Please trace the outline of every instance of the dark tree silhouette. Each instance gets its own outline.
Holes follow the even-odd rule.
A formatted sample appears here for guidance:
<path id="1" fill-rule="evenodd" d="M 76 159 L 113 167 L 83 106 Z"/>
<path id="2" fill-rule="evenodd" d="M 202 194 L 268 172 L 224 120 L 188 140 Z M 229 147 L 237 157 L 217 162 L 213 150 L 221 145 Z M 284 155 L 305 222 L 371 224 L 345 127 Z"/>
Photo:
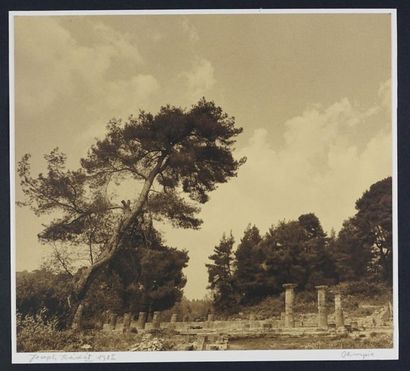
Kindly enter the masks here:
<path id="1" fill-rule="evenodd" d="M 214 249 L 214 253 L 208 258 L 213 262 L 206 265 L 208 272 L 208 280 L 209 284 L 208 288 L 212 290 L 213 294 L 213 305 L 216 311 L 228 313 L 234 310 L 235 302 L 235 290 L 233 286 L 233 261 L 234 257 L 233 252 L 234 239 L 231 233 L 230 237 L 223 236 L 220 242 Z"/>
<path id="2" fill-rule="evenodd" d="M 370 272 L 370 263 L 372 259 L 372 254 L 371 247 L 362 243 L 357 226 L 356 227 L 352 217 L 343 223 L 343 227 L 338 234 L 337 238 L 332 244 L 333 255 L 339 280 L 342 281 L 354 281 L 362 279 L 368 279 Z"/>
<path id="3" fill-rule="evenodd" d="M 256 226 L 248 227 L 235 254 L 235 262 L 236 270 L 234 276 L 234 286 L 242 304 L 254 303 L 269 295 L 280 294 L 283 290 L 282 284 L 289 282 L 297 282 L 299 289 L 311 288 L 318 284 L 333 284 L 338 280 L 331 252 L 328 247 L 328 239 L 322 228 L 319 219 L 312 213 L 302 215 L 295 221 L 283 221 L 272 227 L 262 239 Z"/>
<path id="4" fill-rule="evenodd" d="M 354 220 L 355 224 L 358 228 L 360 237 L 364 244 L 371 246 L 376 265 L 380 268 L 382 278 L 390 283 L 392 279 L 392 179 L 389 177 L 373 184 L 356 203 L 356 207 L 357 213 Z"/>
<path id="5" fill-rule="evenodd" d="M 235 266 L 236 268 L 234 278 L 235 286 L 238 291 L 241 303 L 247 303 L 252 302 L 254 298 L 259 296 L 264 289 L 265 273 L 261 266 L 264 260 L 264 256 L 261 249 L 257 247 L 262 240 L 259 230 L 256 226 L 248 225 L 235 253 Z"/>
<path id="6" fill-rule="evenodd" d="M 361 198 L 356 201 L 356 215 L 345 222 L 336 242 L 336 249 L 338 268 L 345 279 L 358 279 L 371 276 L 382 279 L 387 282 L 391 282 L 392 278 L 392 178 L 388 177 L 371 185 L 369 190 L 365 191 Z"/>

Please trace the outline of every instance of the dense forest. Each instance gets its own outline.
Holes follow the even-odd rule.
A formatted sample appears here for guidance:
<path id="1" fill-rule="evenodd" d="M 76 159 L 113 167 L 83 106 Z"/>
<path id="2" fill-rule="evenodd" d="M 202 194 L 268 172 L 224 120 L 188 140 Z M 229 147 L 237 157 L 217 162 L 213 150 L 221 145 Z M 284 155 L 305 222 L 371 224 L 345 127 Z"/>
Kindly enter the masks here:
<path id="1" fill-rule="evenodd" d="M 299 291 L 314 290 L 314 285 L 334 285 L 344 282 L 379 282 L 391 286 L 392 277 L 392 181 L 390 177 L 373 184 L 356 202 L 356 214 L 344 222 L 338 234 L 327 235 L 323 230 L 320 221 L 316 215 L 311 213 L 301 215 L 297 220 L 283 221 L 271 227 L 263 237 L 257 227 L 249 224 L 236 248 L 233 234 L 223 236 L 210 257 L 211 263 L 207 264 L 209 276 L 209 288 L 213 294 L 213 305 L 216 312 L 225 313 L 234 313 L 239 305 L 249 305 L 254 304 L 271 295 L 278 295 L 283 291 L 282 284 L 289 282 L 296 283 Z"/>

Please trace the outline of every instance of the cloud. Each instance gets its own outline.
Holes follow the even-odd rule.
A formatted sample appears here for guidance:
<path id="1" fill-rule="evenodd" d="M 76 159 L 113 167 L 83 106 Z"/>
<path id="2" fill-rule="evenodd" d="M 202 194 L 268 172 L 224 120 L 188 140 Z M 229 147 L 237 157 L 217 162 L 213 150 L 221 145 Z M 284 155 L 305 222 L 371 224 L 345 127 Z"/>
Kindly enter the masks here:
<path id="1" fill-rule="evenodd" d="M 354 136 L 368 120 L 373 120 L 379 110 L 371 108 L 364 110 L 357 109 L 345 98 L 324 109 L 312 108 L 284 123 L 286 130 L 284 134 L 285 144 L 282 149 L 275 151 L 269 142 L 267 129 L 259 129 L 255 131 L 247 146 L 240 151 L 239 155 L 247 155 L 248 161 L 241 170 L 237 185 L 249 199 L 249 205 L 253 204 L 253 210 L 266 210 L 261 213 L 267 216 L 266 204 L 272 209 L 270 223 L 282 218 L 295 218 L 306 212 L 316 212 L 327 229 L 340 228 L 343 220 L 354 214 L 354 202 L 372 183 L 391 174 L 391 137 L 389 126 L 377 132 L 368 131 L 367 142 L 363 147 L 355 143 Z M 260 179 L 257 184 L 252 179 Z M 250 187 L 254 187 L 254 193 Z"/>
<path id="2" fill-rule="evenodd" d="M 65 60 L 73 44 L 70 34 L 63 28 L 59 26 L 54 20 L 46 18 L 41 22 L 32 22 L 29 27 L 19 27 L 20 21 L 16 20 L 16 32 L 15 36 L 16 50 L 15 58 L 16 64 L 16 92 L 20 97 L 15 104 L 22 105 L 24 110 L 31 112 L 36 112 L 42 110 L 53 102 L 56 96 L 72 90 L 73 85 L 70 79 L 70 70 L 62 67 L 61 61 Z M 44 52 L 51 45 L 53 46 L 51 53 Z"/>
<path id="3" fill-rule="evenodd" d="M 383 105 L 383 97 L 379 95 L 377 105 L 370 107 L 360 107 L 352 104 L 349 99 L 344 98 L 327 107 L 318 105 L 310 107 L 300 114 L 284 122 L 283 147 L 274 147 L 269 127 L 258 128 L 254 130 L 246 145 L 236 151 L 235 158 L 247 156 L 247 162 L 239 169 L 238 176 L 219 186 L 210 196 L 210 202 L 203 206 L 201 217 L 204 221 L 202 229 L 198 231 L 176 231 L 168 226 L 161 227 L 167 240 L 172 245 L 189 250 L 190 264 L 186 270 L 187 275 L 196 279 L 188 281 L 185 291 L 189 297 L 203 296 L 195 290 L 207 286 L 207 274 L 205 269 L 198 271 L 197 266 L 203 266 L 222 235 L 231 231 L 238 243 L 248 223 L 255 224 L 264 233 L 280 220 L 294 220 L 302 214 L 312 212 L 318 216 L 324 228 L 328 233 L 333 228 L 337 231 L 341 228 L 343 221 L 355 214 L 355 202 L 371 184 L 391 174 L 391 131 L 389 122 L 385 120 L 384 125 L 372 125 L 373 121 L 383 120 L 386 109 Z"/>
<path id="4" fill-rule="evenodd" d="M 143 71 L 144 60 L 137 47 L 126 33 L 120 33 L 100 22 L 93 23 L 91 31 L 96 40 L 89 46 L 80 44 L 67 29 L 62 26 L 57 18 L 25 19 L 23 24 L 17 22 L 16 33 L 16 89 L 17 95 L 16 102 L 17 110 L 25 117 L 44 117 L 59 124 L 63 130 L 76 125 L 79 129 L 73 142 L 76 147 L 75 153 L 83 153 L 96 137 L 100 137 L 105 131 L 105 124 L 111 117 L 125 117 L 149 103 L 152 95 L 159 90 L 160 84 L 154 76 Z M 62 117 L 59 105 L 64 105 L 64 111 L 71 113 Z M 72 161 L 78 160 L 72 156 Z"/>
<path id="5" fill-rule="evenodd" d="M 210 61 L 206 59 L 202 58 L 196 60 L 191 70 L 184 72 L 180 73 L 179 79 L 185 87 L 185 94 L 187 99 L 192 103 L 192 101 L 196 101 L 206 94 L 211 88 L 215 85 L 216 81 L 214 74 L 214 68 Z"/>
<path id="6" fill-rule="evenodd" d="M 127 35 L 121 34 L 101 23 L 94 24 L 93 31 L 99 35 L 99 42 L 90 47 L 78 44 L 69 32 L 54 18 L 44 18 L 40 21 L 34 17 L 30 19 L 25 18 L 16 22 L 16 90 L 19 95 L 16 104 L 21 105 L 26 112 L 34 114 L 43 112 L 63 96 L 81 95 L 81 90 L 88 89 L 94 92 L 98 91 L 107 79 L 107 72 L 117 60 L 138 65 L 144 62 L 137 47 L 128 39 Z"/>
<path id="7" fill-rule="evenodd" d="M 110 58 L 118 58 L 124 61 L 130 61 L 134 64 L 140 64 L 144 62 L 144 60 L 138 48 L 131 40 L 128 34 L 119 32 L 101 22 L 96 22 L 93 27 L 95 33 L 98 34 L 100 40 L 98 44 L 106 50 L 107 54 Z"/>
<path id="8" fill-rule="evenodd" d="M 147 103 L 152 94 L 159 90 L 160 85 L 157 80 L 151 75 L 140 74 L 135 76 L 128 80 L 110 81 L 102 85 L 102 91 L 104 96 L 101 101 L 105 105 L 105 109 L 101 112 L 101 105 L 97 105 L 90 109 L 90 113 L 93 117 L 92 124 L 89 124 L 87 128 L 80 133 L 76 140 L 76 144 L 84 149 L 94 142 L 94 138 L 102 138 L 106 131 L 105 123 L 109 117 L 126 118 L 130 114 L 136 111 Z"/>
<path id="9" fill-rule="evenodd" d="M 109 104 L 116 112 L 127 114 L 134 112 L 137 108 L 141 107 L 141 102 L 146 102 L 152 94 L 158 90 L 160 86 L 159 83 L 152 75 L 138 74 L 127 80 L 112 81 L 107 83 L 105 94 L 107 96 Z"/>
<path id="10" fill-rule="evenodd" d="M 189 21 L 187 17 L 184 17 L 182 20 L 181 25 L 183 30 L 188 36 L 191 42 L 198 42 L 199 40 L 199 35 L 196 27 L 191 23 Z"/>

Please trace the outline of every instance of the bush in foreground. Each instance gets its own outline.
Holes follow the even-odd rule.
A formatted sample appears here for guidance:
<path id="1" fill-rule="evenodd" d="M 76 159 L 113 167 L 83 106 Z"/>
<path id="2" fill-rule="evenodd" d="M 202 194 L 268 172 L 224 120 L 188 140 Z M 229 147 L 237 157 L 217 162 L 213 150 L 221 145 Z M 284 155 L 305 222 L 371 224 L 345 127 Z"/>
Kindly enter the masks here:
<path id="1" fill-rule="evenodd" d="M 58 320 L 54 318 L 46 319 L 46 312 L 43 308 L 40 312 L 33 315 L 27 315 L 23 317 L 20 313 L 17 313 L 16 319 L 17 335 L 17 352 L 32 352 L 52 350 L 62 350 L 69 344 L 77 341 L 76 335 L 71 331 L 57 331 Z"/>

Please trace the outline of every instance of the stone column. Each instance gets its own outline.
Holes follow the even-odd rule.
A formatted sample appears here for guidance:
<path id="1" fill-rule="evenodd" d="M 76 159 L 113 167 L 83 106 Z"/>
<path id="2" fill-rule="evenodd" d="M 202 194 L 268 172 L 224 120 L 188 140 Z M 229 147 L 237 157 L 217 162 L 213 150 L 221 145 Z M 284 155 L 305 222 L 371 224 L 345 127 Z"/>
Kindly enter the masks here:
<path id="1" fill-rule="evenodd" d="M 287 328 L 293 328 L 294 326 L 294 316 L 293 312 L 294 296 L 294 288 L 298 285 L 290 283 L 287 283 L 282 285 L 283 288 L 285 288 L 285 316 L 284 327 Z"/>
<path id="2" fill-rule="evenodd" d="M 83 304 L 79 304 L 79 305 L 75 313 L 72 324 L 72 329 L 75 330 L 81 330 L 82 328 L 82 321 L 83 307 L 84 309 Z"/>
<path id="3" fill-rule="evenodd" d="M 160 313 L 159 311 L 155 311 L 153 314 L 152 324 L 152 328 L 156 329 L 160 328 Z"/>
<path id="4" fill-rule="evenodd" d="M 111 314 L 110 316 L 110 320 L 109 325 L 110 323 L 110 328 L 111 330 L 115 330 L 116 325 L 117 321 L 117 314 Z"/>
<path id="5" fill-rule="evenodd" d="M 341 294 L 339 293 L 335 293 L 335 320 L 336 328 L 344 327 L 344 318 L 342 305 L 342 301 Z"/>
<path id="6" fill-rule="evenodd" d="M 315 286 L 315 287 L 318 291 L 318 327 L 323 329 L 327 329 L 328 327 L 327 313 L 326 302 L 326 292 L 327 286 L 325 285 L 321 285 L 319 286 Z"/>
<path id="7" fill-rule="evenodd" d="M 137 329 L 143 329 L 145 328 L 146 318 L 146 312 L 139 312 L 139 314 L 137 324 Z"/>
<path id="8" fill-rule="evenodd" d="M 129 332 L 131 323 L 131 314 L 129 313 L 125 313 L 123 317 L 123 333 L 125 333 Z"/>

